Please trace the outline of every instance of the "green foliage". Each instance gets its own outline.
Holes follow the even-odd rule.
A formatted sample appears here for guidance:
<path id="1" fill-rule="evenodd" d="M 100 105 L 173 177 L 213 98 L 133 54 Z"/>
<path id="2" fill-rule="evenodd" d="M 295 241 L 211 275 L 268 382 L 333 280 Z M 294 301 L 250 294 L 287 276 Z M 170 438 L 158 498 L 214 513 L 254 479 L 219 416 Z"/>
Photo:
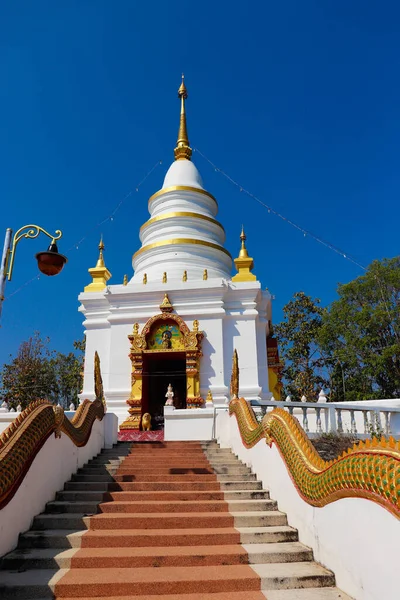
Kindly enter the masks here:
<path id="1" fill-rule="evenodd" d="M 333 302 L 325 313 L 320 338 L 321 345 L 337 366 L 339 362 L 345 375 L 345 395 L 348 400 L 400 397 L 400 257 L 373 262 L 363 275 L 347 284 L 339 285 L 338 290 L 339 299 Z M 332 375 L 332 398 L 341 399 L 338 390 L 340 386 L 338 368 Z"/>
<path id="2" fill-rule="evenodd" d="M 303 395 L 310 401 L 316 401 L 321 388 L 328 384 L 323 372 L 325 361 L 321 355 L 321 351 L 318 341 L 319 332 L 322 326 L 323 308 L 319 306 L 320 300 L 311 298 L 303 292 L 298 292 L 288 304 L 283 308 L 285 320 L 274 328 L 280 350 L 280 356 L 284 365 L 283 376 L 285 394 L 290 394 L 293 400 L 299 401 Z"/>
<path id="3" fill-rule="evenodd" d="M 319 300 L 313 300 L 300 291 L 284 308 L 285 321 L 275 327 L 280 347 L 281 357 L 284 363 L 283 379 L 286 393 L 299 400 L 303 394 L 309 399 L 315 399 L 318 387 L 329 389 L 330 400 L 334 401 L 400 397 L 400 257 L 373 262 L 363 275 L 348 283 L 338 286 L 338 299 L 325 309 L 319 307 Z"/>
<path id="4" fill-rule="evenodd" d="M 72 401 L 77 406 L 79 401 L 78 397 L 82 384 L 82 358 L 78 357 L 72 352 L 67 355 L 48 350 L 49 339 L 42 340 L 37 331 L 28 341 L 23 342 L 14 358 L 10 356 L 11 362 L 2 366 L 1 373 L 0 399 L 7 402 L 10 408 L 15 408 L 19 405 L 24 409 L 31 402 L 37 399 L 46 399 L 54 403 L 60 403 L 64 408 L 68 408 Z M 84 349 L 84 342 L 75 342 L 74 347 L 80 350 Z"/>

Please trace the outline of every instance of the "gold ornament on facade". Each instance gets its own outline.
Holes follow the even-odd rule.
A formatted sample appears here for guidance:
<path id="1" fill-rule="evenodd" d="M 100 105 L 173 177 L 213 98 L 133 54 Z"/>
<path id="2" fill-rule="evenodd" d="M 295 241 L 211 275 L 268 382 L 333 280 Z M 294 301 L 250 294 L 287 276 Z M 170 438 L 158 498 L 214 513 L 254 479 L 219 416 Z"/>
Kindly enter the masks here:
<path id="1" fill-rule="evenodd" d="M 230 389 L 230 394 L 232 399 L 238 398 L 239 394 L 239 371 L 238 354 L 236 348 L 233 354 L 232 365 L 232 369 Z"/>
<path id="2" fill-rule="evenodd" d="M 207 269 L 204 269 L 203 274 L 203 280 L 207 280 L 208 278 L 208 273 Z"/>
<path id="3" fill-rule="evenodd" d="M 206 400 L 206 404 L 210 404 L 211 403 L 212 405 L 213 401 L 213 397 L 210 389 L 207 394 Z"/>
<path id="4" fill-rule="evenodd" d="M 163 284 L 167 283 L 167 273 L 165 272 L 163 273 L 162 282 Z"/>
<path id="5" fill-rule="evenodd" d="M 169 299 L 168 294 L 165 294 L 162 302 L 159 307 L 162 313 L 169 313 L 173 311 L 173 307 Z"/>
<path id="6" fill-rule="evenodd" d="M 187 273 L 186 269 L 183 273 L 182 281 L 185 282 L 187 281 Z"/>
<path id="7" fill-rule="evenodd" d="M 101 237 L 99 245 L 99 255 L 97 263 L 95 267 L 88 270 L 89 273 L 92 277 L 92 281 L 89 285 L 84 288 L 84 292 L 99 292 L 103 290 L 107 285 L 108 280 L 112 277 L 110 271 L 106 267 L 103 254 L 105 248 L 102 237 Z"/>
<path id="8" fill-rule="evenodd" d="M 257 277 L 253 274 L 251 272 L 254 266 L 253 258 L 249 257 L 245 242 L 246 242 L 246 236 L 242 225 L 242 231 L 240 236 L 241 242 L 241 249 L 239 253 L 239 257 L 234 259 L 235 265 L 238 272 L 233 278 L 232 276 L 232 281 L 239 282 L 256 281 Z"/>
<path id="9" fill-rule="evenodd" d="M 147 275 L 145 272 L 143 276 L 143 280 L 142 282 L 143 284 L 147 284 Z"/>
<path id="10" fill-rule="evenodd" d="M 126 274 L 125 273 L 123 280 L 123 284 L 125 287 L 128 283 L 128 278 Z"/>
<path id="11" fill-rule="evenodd" d="M 186 368 L 187 384 L 189 392 L 186 399 L 188 408 L 193 408 L 204 405 L 204 401 L 200 395 L 200 372 L 201 344 L 204 334 L 199 328 L 199 322 L 195 319 L 192 332 L 183 319 L 178 315 L 171 313 L 173 308 L 166 293 L 160 307 L 161 313 L 150 318 L 144 326 L 140 334 L 135 324 L 133 334 L 128 336 L 131 343 L 129 356 L 132 364 L 132 384 L 130 397 L 127 401 L 129 417 L 121 425 L 119 430 L 130 429 L 139 429 L 141 420 L 142 400 L 143 360 L 146 353 L 164 353 L 185 352 L 186 356 Z M 163 344 L 154 349 L 151 345 L 155 328 L 173 322 L 177 325 L 180 333 L 180 338 L 167 346 Z"/>

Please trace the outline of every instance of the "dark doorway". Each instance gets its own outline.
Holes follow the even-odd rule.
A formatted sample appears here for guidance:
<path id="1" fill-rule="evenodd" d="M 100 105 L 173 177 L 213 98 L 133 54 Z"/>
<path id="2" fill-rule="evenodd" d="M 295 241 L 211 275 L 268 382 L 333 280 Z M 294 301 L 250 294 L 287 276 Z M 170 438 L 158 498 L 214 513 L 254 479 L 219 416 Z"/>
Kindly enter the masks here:
<path id="1" fill-rule="evenodd" d="M 186 408 L 186 358 L 184 353 L 161 353 L 144 354 L 143 373 L 143 390 L 142 413 L 149 412 L 152 418 L 152 429 L 157 429 L 162 428 L 164 423 L 163 410 L 166 400 L 167 387 L 171 383 L 174 393 L 174 404 L 175 408 Z"/>

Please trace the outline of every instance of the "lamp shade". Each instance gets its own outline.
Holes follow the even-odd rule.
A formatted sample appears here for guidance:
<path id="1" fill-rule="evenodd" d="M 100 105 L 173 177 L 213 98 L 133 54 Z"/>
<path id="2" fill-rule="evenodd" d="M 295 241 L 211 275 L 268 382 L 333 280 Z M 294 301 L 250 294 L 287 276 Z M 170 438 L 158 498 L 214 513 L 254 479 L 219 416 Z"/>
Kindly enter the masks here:
<path id="1" fill-rule="evenodd" d="M 47 251 L 37 253 L 35 256 L 37 260 L 39 270 L 44 274 L 48 276 L 53 276 L 59 274 L 67 261 L 66 257 L 58 252 L 57 244 L 54 241 L 49 247 Z"/>

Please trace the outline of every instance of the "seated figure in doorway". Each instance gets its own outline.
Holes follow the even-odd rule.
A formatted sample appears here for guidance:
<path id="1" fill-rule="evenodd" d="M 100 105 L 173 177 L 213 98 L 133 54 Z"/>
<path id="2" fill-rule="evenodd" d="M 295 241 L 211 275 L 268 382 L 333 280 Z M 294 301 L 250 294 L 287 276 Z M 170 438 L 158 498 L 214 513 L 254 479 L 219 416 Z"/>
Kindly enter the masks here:
<path id="1" fill-rule="evenodd" d="M 167 330 L 165 330 L 162 334 L 162 348 L 167 349 L 171 349 L 172 345 L 171 341 L 172 335 L 171 331 Z"/>
<path id="2" fill-rule="evenodd" d="M 171 384 L 169 384 L 165 396 L 167 399 L 165 405 L 168 406 L 173 406 L 174 402 L 174 394 L 173 389 Z"/>

